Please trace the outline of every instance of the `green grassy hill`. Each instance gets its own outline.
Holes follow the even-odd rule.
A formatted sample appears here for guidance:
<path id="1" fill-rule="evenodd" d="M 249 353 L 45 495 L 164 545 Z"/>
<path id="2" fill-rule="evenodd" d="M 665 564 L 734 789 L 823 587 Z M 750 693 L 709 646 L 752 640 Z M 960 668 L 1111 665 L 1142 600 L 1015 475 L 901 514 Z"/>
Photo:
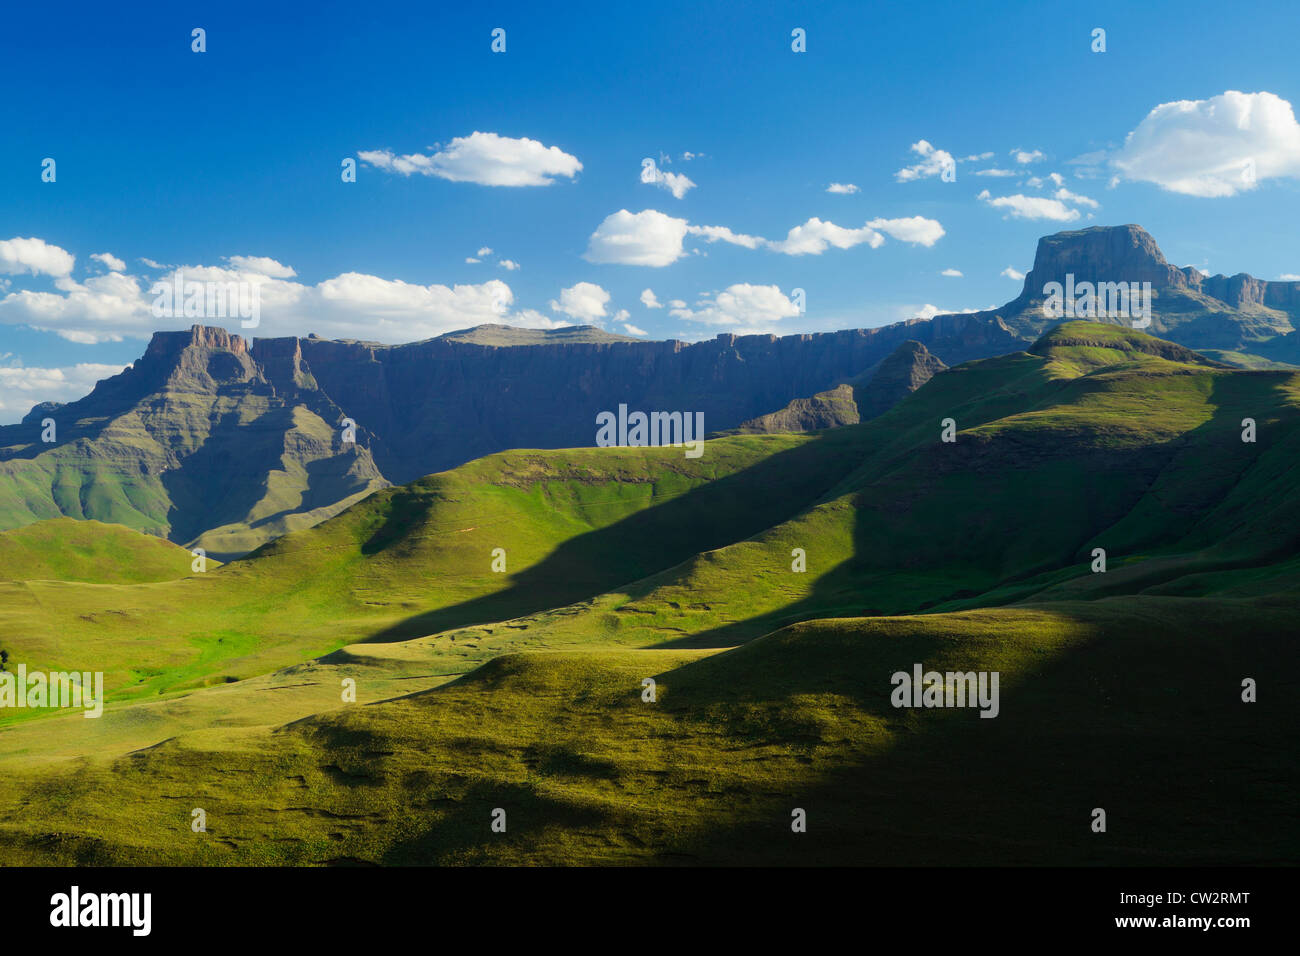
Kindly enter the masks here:
<path id="1" fill-rule="evenodd" d="M 163 539 L 138 533 L 121 526 L 60 517 L 0 533 L 0 581 L 38 581 L 42 580 L 110 584 L 136 584 L 174 580 L 191 574 L 194 560 L 192 553 Z M 208 567 L 214 569 L 221 564 L 209 559 Z"/>
<path id="2" fill-rule="evenodd" d="M 395 863 L 1273 863 L 1295 858 L 1297 830 L 1285 811 L 1297 769 L 1286 731 L 1296 688 L 1288 653 L 1299 607 L 1300 373 L 1232 370 L 1179 347 L 1120 327 L 1081 322 L 1060 326 L 1027 351 L 948 369 L 880 419 L 818 433 L 718 438 L 695 460 L 670 447 L 507 452 L 368 497 L 337 516 L 209 573 L 149 584 L 0 583 L 0 645 L 30 666 L 104 669 L 111 702 L 104 717 L 0 711 L 0 842 L 6 862 Z M 1003 685 L 1000 717 L 890 707 L 890 674 L 919 663 L 936 670 L 999 670 Z M 1091 833 L 1089 813 L 1100 805 L 1111 815 L 1108 834 Z M 1259 680 L 1259 704 L 1241 702 L 1241 680 Z M 208 833 L 190 832 L 192 808 L 208 811 Z M 507 809 L 507 834 L 488 829 L 495 807 Z M 808 811 L 808 833 L 790 831 L 794 807 Z M 658 701 L 641 701 L 642 678 L 658 680 Z M 341 701 L 343 679 L 356 680 L 358 703 Z M 1106 572 L 1093 571 L 1094 548 L 1106 549 Z M 492 571 L 495 548 L 505 550 L 506 571 Z M 1241 441 L 1249 417 L 1257 441 Z"/>

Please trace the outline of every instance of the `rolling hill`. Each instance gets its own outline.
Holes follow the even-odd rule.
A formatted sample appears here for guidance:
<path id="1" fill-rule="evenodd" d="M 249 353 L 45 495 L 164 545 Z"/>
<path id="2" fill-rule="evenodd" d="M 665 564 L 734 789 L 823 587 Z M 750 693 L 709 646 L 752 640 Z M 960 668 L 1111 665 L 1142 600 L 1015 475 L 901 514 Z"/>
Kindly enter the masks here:
<path id="1" fill-rule="evenodd" d="M 1052 329 L 1025 350 L 948 368 L 874 420 L 811 433 L 719 437 L 695 460 L 670 447 L 508 451 L 369 496 L 315 527 L 294 531 L 210 573 L 145 584 L 0 583 L 0 645 L 29 668 L 102 668 L 111 701 L 100 721 L 65 713 L 9 716 L 0 729 L 0 842 L 6 861 L 48 863 L 964 863 L 1044 864 L 1273 863 L 1294 858 L 1298 835 L 1288 808 L 1298 766 L 1288 736 L 1296 687 L 1289 651 L 1300 592 L 1300 505 L 1291 493 L 1300 467 L 1300 373 L 1229 368 L 1181 346 L 1115 325 L 1074 321 Z M 942 671 L 999 671 L 1003 695 L 997 720 L 966 711 L 893 708 L 889 675 L 917 663 Z M 1108 810 L 1108 833 L 1090 831 L 1093 808 Z M 1259 681 L 1259 702 L 1242 702 L 1242 679 Z M 190 830 L 192 808 L 206 810 L 208 832 Z M 793 810 L 807 811 L 807 833 L 791 832 Z M 510 819 L 506 834 L 489 828 L 496 808 Z M 357 703 L 340 699 L 344 679 L 356 681 Z M 656 700 L 642 699 L 644 678 L 656 679 Z"/>

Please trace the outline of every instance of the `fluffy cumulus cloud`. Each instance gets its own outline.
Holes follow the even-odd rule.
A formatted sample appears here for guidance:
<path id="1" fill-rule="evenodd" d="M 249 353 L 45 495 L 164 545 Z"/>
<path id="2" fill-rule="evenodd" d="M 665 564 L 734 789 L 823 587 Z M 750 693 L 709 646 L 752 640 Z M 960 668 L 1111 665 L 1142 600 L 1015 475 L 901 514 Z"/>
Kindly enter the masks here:
<path id="1" fill-rule="evenodd" d="M 1017 281 L 1023 280 L 1025 278 L 1025 274 L 1020 272 L 1013 267 L 1010 266 L 1001 271 L 1000 275 Z"/>
<path id="2" fill-rule="evenodd" d="M 81 284 L 67 276 L 54 280 L 55 291 L 16 289 L 7 292 L 0 300 L 0 324 L 23 325 L 56 332 L 66 340 L 86 344 L 104 341 L 119 341 L 126 335 L 148 335 L 153 318 L 141 284 L 137 278 L 116 272 L 90 277 Z"/>
<path id="3" fill-rule="evenodd" d="M 885 242 L 884 236 L 868 225 L 858 228 L 847 228 L 813 217 L 803 224 L 790 229 L 785 240 L 767 243 L 771 249 L 789 255 L 819 255 L 830 246 L 841 249 L 846 249 L 865 243 L 872 248 L 877 248 Z"/>
<path id="4" fill-rule="evenodd" d="M 25 274 L 63 277 L 71 274 L 76 258 L 63 249 L 38 238 L 14 238 L 0 241 L 0 273 L 15 275 Z"/>
<path id="5" fill-rule="evenodd" d="M 643 337 L 648 335 L 648 332 L 630 323 L 624 323 L 623 327 L 627 335 Z"/>
<path id="6" fill-rule="evenodd" d="M 591 236 L 585 258 L 594 263 L 612 263 L 658 267 L 667 266 L 684 255 L 683 241 L 689 227 L 686 220 L 669 216 L 655 210 L 644 210 L 635 214 L 623 209 L 606 217 Z"/>
<path id="7" fill-rule="evenodd" d="M 649 288 L 645 288 L 639 296 L 641 302 L 646 308 L 655 309 L 663 307 L 657 298 L 654 292 Z"/>
<path id="8" fill-rule="evenodd" d="M 221 266 L 189 265 L 161 271 L 152 278 L 115 271 L 77 281 L 68 276 L 55 277 L 52 289 L 0 288 L 0 324 L 20 325 L 55 333 L 66 340 L 86 344 L 150 336 L 153 331 L 186 328 L 195 323 L 221 326 L 245 335 L 265 337 L 317 333 L 324 336 L 396 343 L 424 339 L 478 324 L 497 323 L 552 329 L 569 323 L 531 309 L 515 309 L 512 289 L 500 279 L 469 285 L 422 284 L 353 272 L 344 273 L 313 285 L 295 281 L 295 270 L 265 256 L 229 256 Z M 161 290 L 172 288 L 177 279 L 184 283 L 209 283 L 203 290 L 237 284 L 250 298 L 255 291 L 260 313 L 257 327 L 244 329 L 244 317 L 233 305 L 221 314 L 207 314 L 206 302 L 198 315 L 184 315 L 184 308 L 173 310 Z M 46 245 L 21 247 L 22 255 Z"/>
<path id="9" fill-rule="evenodd" d="M 550 304 L 552 310 L 564 313 L 571 318 L 586 324 L 597 324 L 606 314 L 606 306 L 610 299 L 610 293 L 598 285 L 588 282 L 579 282 L 573 286 L 561 290 L 559 300 L 552 300 Z"/>
<path id="10" fill-rule="evenodd" d="M 849 183 L 843 183 L 833 182 L 827 188 L 825 192 L 835 194 L 854 194 L 860 191 L 857 185 Z"/>
<path id="11" fill-rule="evenodd" d="M 867 227 L 877 230 L 897 240 L 927 247 L 933 246 L 946 232 L 939 222 L 918 216 L 913 217 L 893 219 L 873 219 L 867 223 Z"/>
<path id="12" fill-rule="evenodd" d="M 455 138 L 445 147 L 435 152 L 399 155 L 387 150 L 360 151 L 358 155 L 362 162 L 379 169 L 407 176 L 416 174 L 435 177 L 451 181 L 510 187 L 549 185 L 561 177 L 571 179 L 584 167 L 578 159 L 555 146 L 548 147 L 534 139 L 503 137 L 496 133 L 475 131 L 469 136 Z"/>
<path id="13" fill-rule="evenodd" d="M 949 268 L 942 271 L 940 275 L 947 277 L 962 277 L 964 273 L 954 268 Z"/>
<path id="14" fill-rule="evenodd" d="M 652 179 L 644 180 L 669 192 L 677 199 L 682 199 L 690 189 L 695 188 L 697 184 L 683 174 L 671 173 L 656 169 Z"/>
<path id="15" fill-rule="evenodd" d="M 127 267 L 125 262 L 109 253 L 95 253 L 90 256 L 91 259 L 99 262 L 110 271 L 121 272 L 125 272 Z"/>
<path id="16" fill-rule="evenodd" d="M 1110 160 L 1120 179 L 1153 183 L 1168 191 L 1198 197 L 1225 197 L 1256 188 L 1259 182 L 1272 178 L 1300 177 L 1300 128 L 1289 101 L 1268 92 L 1248 93 L 1229 91 L 1205 100 L 1183 100 L 1158 105 L 1127 135 L 1124 145 Z"/>
<path id="17" fill-rule="evenodd" d="M 1000 197 L 993 197 L 988 190 L 983 190 L 976 198 L 994 208 L 1003 210 L 1012 218 L 1031 220 L 1045 220 L 1061 222 L 1071 222 L 1079 219 L 1082 215 L 1078 210 L 1070 207 L 1058 199 L 1018 194 Z"/>
<path id="18" fill-rule="evenodd" d="M 678 318 L 707 325 L 732 327 L 737 333 L 766 332 L 781 320 L 799 315 L 799 308 L 775 285 L 755 285 L 741 283 L 732 285 L 718 293 L 701 297 L 693 308 L 680 301 L 673 303 L 669 313 Z"/>
<path id="19" fill-rule="evenodd" d="M 897 182 L 908 182 L 940 175 L 946 169 L 955 168 L 955 161 L 952 155 L 946 151 L 936 148 L 926 140 L 920 140 L 909 148 L 920 157 L 921 161 L 911 166 L 899 170 L 894 174 Z"/>
<path id="20" fill-rule="evenodd" d="M 99 381 L 120 373 L 124 367 L 120 365 L 83 363 L 72 366 L 59 368 L 31 368 L 19 366 L 0 367 L 0 424 L 18 422 L 36 404 L 49 401 L 65 403 L 74 401 L 88 394 Z"/>
<path id="21" fill-rule="evenodd" d="M 236 270 L 249 272 L 277 279 L 286 279 L 295 277 L 297 274 L 295 270 L 268 257 L 246 256 L 231 256 L 226 259 Z"/>
<path id="22" fill-rule="evenodd" d="M 1031 164 L 1040 161 L 1045 158 L 1044 154 L 1039 150 L 1036 149 L 1028 151 L 1020 149 L 1016 149 L 1011 151 L 1016 163 L 1022 165 Z"/>

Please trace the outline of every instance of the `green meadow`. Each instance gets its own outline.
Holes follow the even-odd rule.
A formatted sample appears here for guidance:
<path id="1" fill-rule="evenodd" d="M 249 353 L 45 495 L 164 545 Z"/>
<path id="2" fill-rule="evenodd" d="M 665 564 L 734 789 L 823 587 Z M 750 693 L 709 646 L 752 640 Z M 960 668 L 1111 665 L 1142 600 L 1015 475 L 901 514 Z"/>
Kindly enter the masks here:
<path id="1" fill-rule="evenodd" d="M 0 645 L 9 669 L 103 671 L 108 706 L 97 720 L 74 711 L 0 710 L 0 861 L 12 864 L 1025 864 L 1275 864 L 1295 860 L 1294 642 L 1300 557 L 1300 371 L 1235 369 L 1118 325 L 1060 325 L 1029 350 L 948 369 L 879 419 L 816 433 L 718 437 L 694 460 L 675 447 L 508 451 L 365 497 L 322 524 L 289 532 L 242 559 L 195 572 L 190 551 L 123 527 L 61 518 L 0 534 Z M 936 671 L 998 671 L 1002 698 L 996 720 L 969 709 L 895 708 L 890 676 L 917 664 Z M 1106 809 L 1107 832 L 1091 831 L 1093 808 Z M 1242 701 L 1244 679 L 1258 682 L 1258 701 Z"/>

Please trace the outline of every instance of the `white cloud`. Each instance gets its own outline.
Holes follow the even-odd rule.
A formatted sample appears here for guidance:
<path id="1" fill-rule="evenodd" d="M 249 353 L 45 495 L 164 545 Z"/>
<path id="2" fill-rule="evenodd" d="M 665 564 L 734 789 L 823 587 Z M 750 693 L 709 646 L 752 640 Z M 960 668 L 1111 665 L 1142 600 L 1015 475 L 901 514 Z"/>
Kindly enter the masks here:
<path id="1" fill-rule="evenodd" d="M 15 238 L 0 241 L 0 273 L 15 275 L 26 273 L 59 277 L 70 275 L 75 263 L 75 257 L 63 249 L 38 238 Z"/>
<path id="2" fill-rule="evenodd" d="M 142 257 L 138 260 L 150 268 L 155 270 L 162 269 L 166 269 L 170 267 L 147 257 Z"/>
<path id="3" fill-rule="evenodd" d="M 612 321 L 621 323 L 625 323 L 630 317 L 630 313 L 625 309 L 620 309 L 612 316 Z"/>
<path id="4" fill-rule="evenodd" d="M 1004 209 L 1014 218 L 1033 220 L 1047 220 L 1065 222 L 1075 221 L 1081 217 L 1078 210 L 1069 208 L 1059 200 L 1042 197 L 1030 197 L 1018 194 L 1004 197 L 992 197 L 988 190 L 983 190 L 976 198 L 995 208 Z"/>
<path id="5" fill-rule="evenodd" d="M 993 157 L 994 153 L 991 151 L 987 151 L 979 154 L 973 154 L 960 159 L 959 162 L 985 161 Z"/>
<path id="6" fill-rule="evenodd" d="M 89 255 L 91 259 L 101 262 L 109 271 L 120 272 L 125 272 L 126 268 L 126 262 L 109 253 L 96 253 Z"/>
<path id="7" fill-rule="evenodd" d="M 1025 274 L 1020 272 L 1012 267 L 1007 267 L 999 275 L 1018 281 L 1025 279 Z"/>
<path id="8" fill-rule="evenodd" d="M 502 259 L 498 261 L 498 265 L 508 271 L 517 271 L 521 266 L 515 261 L 508 259 Z"/>
<path id="9" fill-rule="evenodd" d="M 1011 155 L 1015 158 L 1016 163 L 1023 165 L 1030 164 L 1044 159 L 1045 155 L 1039 150 L 1026 151 L 1017 149 L 1011 151 Z"/>
<path id="10" fill-rule="evenodd" d="M 477 285 L 424 285 L 351 272 L 311 285 L 270 276 L 263 272 L 234 266 L 238 263 L 293 276 L 293 271 L 268 258 L 231 256 L 227 266 L 185 266 L 159 276 L 157 282 L 170 284 L 178 273 L 187 282 L 247 282 L 258 288 L 261 324 L 254 330 L 244 330 L 239 315 L 226 317 L 153 315 L 153 283 L 142 277 L 113 273 L 91 277 L 81 284 L 67 277 L 55 280 L 55 293 L 16 289 L 0 297 L 0 324 L 23 325 L 55 333 L 66 340 L 90 344 L 129 337 L 146 338 L 155 330 L 184 329 L 197 322 L 224 327 L 247 336 L 304 335 L 311 332 L 334 338 L 352 338 L 393 343 L 424 339 L 476 324 L 501 323 L 526 327 L 552 328 L 568 324 L 531 309 L 512 311 L 513 293 L 508 285 L 496 279 Z"/>
<path id="11" fill-rule="evenodd" d="M 648 332 L 630 323 L 624 323 L 623 327 L 626 333 L 633 336 L 647 336 Z"/>
<path id="12" fill-rule="evenodd" d="M 490 256 L 493 254 L 493 250 L 489 247 L 482 247 L 477 250 L 476 256 L 481 258 Z"/>
<path id="13" fill-rule="evenodd" d="M 1064 181 L 1064 177 L 1058 173 L 1054 172 L 1047 175 L 1057 187 L 1063 186 Z"/>
<path id="14" fill-rule="evenodd" d="M 670 309 L 684 309 L 686 305 L 685 301 L 680 299 L 672 299 L 668 304 Z"/>
<path id="15" fill-rule="evenodd" d="M 955 268 L 949 268 L 942 271 L 940 275 L 947 277 L 963 277 L 963 273 Z"/>
<path id="16" fill-rule="evenodd" d="M 1005 178 L 1020 175 L 1014 171 L 998 168 L 988 168 L 990 169 L 978 170 L 973 174 L 977 176 Z"/>
<path id="17" fill-rule="evenodd" d="M 822 254 L 829 246 L 845 249 L 864 243 L 875 249 L 884 243 L 886 234 L 902 241 L 931 246 L 944 234 L 943 226 L 936 221 L 917 216 L 895 219 L 874 219 L 859 228 L 848 228 L 814 217 L 789 230 L 785 240 L 768 240 L 758 236 L 737 233 L 724 226 L 698 226 L 653 210 L 633 214 L 624 209 L 607 217 L 591 236 L 585 258 L 592 262 L 658 266 L 665 266 L 684 256 L 683 241 L 688 234 L 712 243 L 720 241 L 752 249 L 763 247 L 788 255 Z"/>
<path id="18" fill-rule="evenodd" d="M 970 314 L 981 310 L 967 308 L 961 309 L 943 309 L 928 303 L 921 306 L 908 305 L 901 308 L 899 313 L 903 319 L 918 317 L 924 319 L 930 319 L 937 315 L 958 314 Z"/>
<path id="19" fill-rule="evenodd" d="M 89 277 L 83 284 L 66 277 L 55 280 L 56 292 L 21 290 L 10 291 L 0 299 L 0 323 L 30 326 L 39 330 L 54 331 L 66 340 L 86 344 L 108 340 L 121 340 L 125 334 L 146 335 L 152 316 L 149 309 L 152 298 L 146 301 L 137 278 L 116 272 Z"/>
<path id="20" fill-rule="evenodd" d="M 491 186 L 539 186 L 552 184 L 557 177 L 571 178 L 584 167 L 578 159 L 554 146 L 548 147 L 533 139 L 504 137 L 495 133 L 474 131 L 470 136 L 454 138 L 448 146 L 432 154 L 411 154 L 400 156 L 386 150 L 359 151 L 358 155 L 365 164 L 407 176 L 417 173 L 456 182 L 467 182 Z"/>
<path id="21" fill-rule="evenodd" d="M 766 241 L 760 237 L 734 233 L 730 228 L 719 226 L 688 226 L 687 230 L 689 234 L 703 237 L 709 243 L 721 241 L 751 249 L 757 248 Z"/>
<path id="22" fill-rule="evenodd" d="M 1300 274 L 1285 273 L 1279 277 L 1279 281 L 1293 281 L 1300 282 Z"/>
<path id="23" fill-rule="evenodd" d="M 1225 197 L 1253 189 L 1258 182 L 1271 178 L 1300 177 L 1300 130 L 1290 102 L 1268 92 L 1248 93 L 1229 91 L 1205 100 L 1185 100 L 1159 104 L 1128 134 L 1123 147 L 1113 156 L 1111 162 L 1125 180 L 1153 183 L 1171 192 L 1200 197 Z"/>
<path id="24" fill-rule="evenodd" d="M 466 257 L 464 261 L 467 264 L 479 264 L 482 260 L 476 257 Z"/>
<path id="25" fill-rule="evenodd" d="M 597 324 L 599 320 L 606 315 L 605 307 L 610 299 L 610 294 L 600 286 L 589 282 L 579 282 L 573 286 L 561 290 L 559 301 L 552 300 L 550 306 L 553 311 L 560 311 L 575 319 L 588 324 Z"/>
<path id="26" fill-rule="evenodd" d="M 685 320 L 710 325 L 743 326 L 736 331 L 768 331 L 770 327 L 782 319 L 797 316 L 800 311 L 776 285 L 755 285 L 742 283 L 733 285 L 711 297 L 705 296 L 698 301 L 695 308 L 687 308 L 684 302 L 674 302 L 670 314 Z"/>
<path id="27" fill-rule="evenodd" d="M 834 194 L 854 194 L 860 191 L 857 185 L 849 183 L 842 183 L 834 182 L 827 187 L 826 192 Z"/>
<path id="28" fill-rule="evenodd" d="M 267 257 L 231 256 L 226 259 L 236 270 L 250 272 L 276 279 L 286 279 L 295 277 L 297 274 L 295 270 Z"/>
<path id="29" fill-rule="evenodd" d="M 785 240 L 768 242 L 768 246 L 776 251 L 789 255 L 819 255 L 831 245 L 844 250 L 866 242 L 871 248 L 877 248 L 885 242 L 884 237 L 869 225 L 856 229 L 850 229 L 813 217 L 803 224 L 790 229 Z"/>
<path id="30" fill-rule="evenodd" d="M 868 228 L 875 229 L 897 240 L 930 247 L 944 235 L 945 231 L 939 222 L 919 216 L 897 219 L 873 219 L 866 224 Z"/>
<path id="31" fill-rule="evenodd" d="M 1061 188 L 1055 194 L 1056 199 L 1066 203 L 1085 206 L 1092 208 L 1099 208 L 1099 204 L 1097 201 L 1085 196 L 1071 192 L 1067 189 Z"/>
<path id="32" fill-rule="evenodd" d="M 48 401 L 67 403 L 83 397 L 90 392 L 98 381 L 120 373 L 125 366 L 108 364 L 81 363 L 74 366 L 50 368 L 0 367 L 0 423 L 13 423 L 19 421 L 36 404 Z"/>
<path id="33" fill-rule="evenodd" d="M 939 175 L 947 168 L 954 166 L 956 162 L 950 153 L 937 149 L 926 140 L 921 140 L 910 147 L 911 151 L 922 157 L 922 161 L 915 165 L 898 170 L 895 174 L 896 182 L 907 182 Z"/>
<path id="34" fill-rule="evenodd" d="M 682 199 L 688 191 L 697 185 L 684 174 L 666 172 L 660 169 L 656 169 L 652 184 L 667 190 L 677 199 Z"/>
<path id="35" fill-rule="evenodd" d="M 591 236 L 585 258 L 590 262 L 660 267 L 667 266 L 684 255 L 682 244 L 688 228 L 687 221 L 648 209 L 635 214 L 623 209 L 606 217 Z"/>
<path id="36" fill-rule="evenodd" d="M 662 304 L 658 300 L 654 293 L 650 288 L 646 288 L 640 295 L 640 300 L 645 307 L 652 309 L 663 308 Z"/>

